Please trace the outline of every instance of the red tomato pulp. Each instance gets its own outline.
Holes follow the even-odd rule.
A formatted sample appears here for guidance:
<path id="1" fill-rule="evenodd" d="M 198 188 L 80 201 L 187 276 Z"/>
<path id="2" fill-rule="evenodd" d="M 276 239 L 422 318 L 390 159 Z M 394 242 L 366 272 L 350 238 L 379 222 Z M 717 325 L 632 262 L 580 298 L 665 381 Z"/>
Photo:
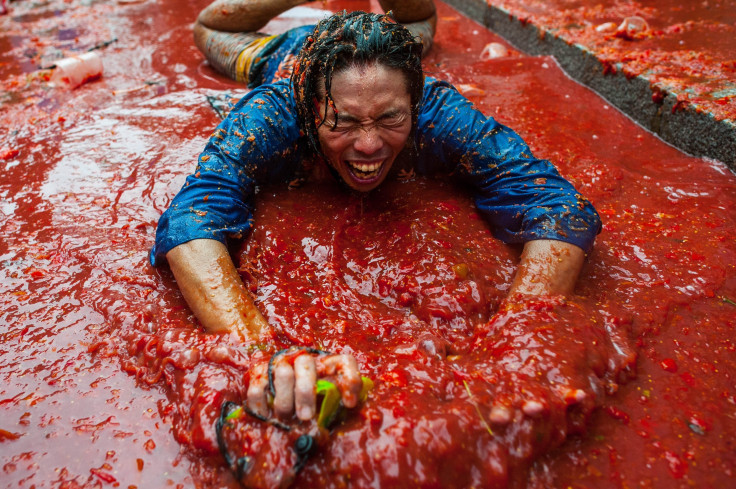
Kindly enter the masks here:
<path id="1" fill-rule="evenodd" d="M 734 214 L 736 180 L 722 165 L 683 155 L 634 125 L 594 94 L 568 80 L 551 58 L 529 58 L 512 51 L 510 57 L 482 62 L 478 55 L 495 36 L 440 4 L 441 30 L 425 65 L 429 73 L 452 81 L 484 112 L 515 128 L 541 157 L 549 158 L 597 207 L 605 222 L 572 301 L 553 311 L 543 304 L 513 324 L 498 319 L 476 337 L 469 330 L 489 321 L 513 274 L 519 250 L 494 242 L 463 190 L 433 181 L 393 182 L 364 203 L 329 187 L 263 191 L 255 234 L 245 244 L 242 266 L 257 264 L 251 284 L 283 344 L 313 341 L 331 349 L 351 347 L 377 386 L 363 407 L 343 422 L 296 482 L 303 487 L 383 482 L 387 485 L 458 485 L 513 482 L 526 487 L 725 487 L 733 477 L 734 349 L 732 334 L 736 313 Z M 243 374 L 254 352 L 198 331 L 169 274 L 146 264 L 156 221 L 182 183 L 218 119 L 205 96 L 239 88 L 212 73 L 193 46 L 189 24 L 205 3 L 90 3 L 58 1 L 40 5 L 13 1 L 0 33 L 3 112 L 0 136 L 2 293 L 0 466 L 6 487 L 142 487 L 237 486 L 212 449 L 212 421 L 222 400 L 243 390 Z M 550 383 L 532 383 L 520 355 L 537 347 L 538 368 L 548 378 L 580 382 L 586 372 L 601 380 L 601 392 L 570 417 L 564 407 L 550 402 L 540 417 L 514 425 L 516 430 L 487 429 L 489 401 L 519 394 L 519 386 L 544 399 Z M 104 77 L 72 92 L 49 88 L 38 69 L 54 58 L 55 50 L 80 51 L 116 36 L 118 40 L 106 48 Z M 619 353 L 628 343 L 638 351 L 637 378 L 606 395 Z M 539 326 L 554 313 L 572 332 Z M 378 8 L 366 2 L 330 2 L 329 8 Z M 444 348 L 450 360 L 435 357 Z"/>

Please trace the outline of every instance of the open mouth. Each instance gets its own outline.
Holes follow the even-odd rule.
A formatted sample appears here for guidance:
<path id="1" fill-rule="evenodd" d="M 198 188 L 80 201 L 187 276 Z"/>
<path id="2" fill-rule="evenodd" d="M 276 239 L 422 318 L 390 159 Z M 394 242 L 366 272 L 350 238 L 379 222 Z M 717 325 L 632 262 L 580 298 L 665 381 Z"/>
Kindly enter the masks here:
<path id="1" fill-rule="evenodd" d="M 385 160 L 379 160 L 381 161 L 368 162 L 345 161 L 352 175 L 360 180 L 370 180 L 378 176 Z"/>

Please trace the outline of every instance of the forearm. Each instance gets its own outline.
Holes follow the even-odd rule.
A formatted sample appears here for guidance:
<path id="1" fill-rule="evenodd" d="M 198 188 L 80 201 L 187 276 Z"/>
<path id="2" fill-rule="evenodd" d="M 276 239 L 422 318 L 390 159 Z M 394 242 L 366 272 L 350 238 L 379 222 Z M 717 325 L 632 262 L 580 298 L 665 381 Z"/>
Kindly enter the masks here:
<path id="1" fill-rule="evenodd" d="M 534 240 L 526 243 L 521 258 L 520 264 L 508 295 L 510 299 L 521 296 L 560 295 L 566 296 L 572 294 L 585 258 L 585 252 L 580 248 L 571 244 L 554 240 Z"/>
<path id="2" fill-rule="evenodd" d="M 239 275 L 225 246 L 218 241 L 207 239 L 197 239 L 175 247 L 166 254 L 167 260 L 187 303 L 203 326 L 208 332 L 223 333 L 235 333 L 245 340 L 259 341 L 268 336 L 270 331 L 269 325 L 255 305 L 251 296 L 243 284 Z"/>
<path id="3" fill-rule="evenodd" d="M 271 19 L 289 9 L 304 3 L 307 0 L 215 0 L 199 14 L 197 22 L 210 29 L 229 32 L 253 32 L 257 31 L 267 24 Z"/>

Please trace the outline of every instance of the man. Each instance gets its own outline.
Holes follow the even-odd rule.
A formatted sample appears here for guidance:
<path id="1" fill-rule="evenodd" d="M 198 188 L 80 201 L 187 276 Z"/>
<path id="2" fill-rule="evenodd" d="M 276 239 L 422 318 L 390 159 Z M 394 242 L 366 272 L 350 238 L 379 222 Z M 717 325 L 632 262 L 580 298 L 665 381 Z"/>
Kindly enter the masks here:
<path id="1" fill-rule="evenodd" d="M 449 84 L 424 77 L 420 56 L 431 44 L 436 18 L 432 0 L 381 2 L 382 7 L 393 9 L 393 17 L 407 28 L 386 16 L 356 12 L 333 15 L 313 27 L 298 28 L 276 37 L 254 33 L 272 17 L 302 2 L 298 0 L 257 0 L 236 2 L 217 0 L 202 12 L 195 26 L 195 41 L 216 69 L 255 88 L 238 103 L 214 133 L 199 159 L 199 164 L 160 221 L 151 260 L 154 265 L 167 261 L 188 304 L 207 331 L 233 334 L 248 342 L 268 342 L 272 331 L 238 276 L 225 244 L 228 239 L 245 237 L 249 227 L 256 184 L 305 178 L 314 167 L 324 166 L 350 191 L 368 193 L 401 169 L 422 174 L 445 172 L 466 184 L 475 193 L 477 209 L 486 217 L 495 235 L 507 242 L 524 243 L 524 253 L 506 301 L 511 303 L 527 296 L 569 295 L 573 290 L 585 256 L 601 226 L 596 210 L 546 161 L 534 158 L 525 143 L 513 131 L 482 115 Z M 336 380 L 346 407 L 355 407 L 362 384 L 356 360 L 349 355 L 324 355 L 301 352 L 280 356 L 273 362 L 274 412 L 277 417 L 307 420 L 315 416 L 315 381 L 322 376 Z M 252 368 L 247 405 L 261 417 L 269 414 L 267 361 Z M 491 412 L 492 422 L 512 419 L 502 409 Z M 278 80 L 294 64 L 290 80 Z"/>

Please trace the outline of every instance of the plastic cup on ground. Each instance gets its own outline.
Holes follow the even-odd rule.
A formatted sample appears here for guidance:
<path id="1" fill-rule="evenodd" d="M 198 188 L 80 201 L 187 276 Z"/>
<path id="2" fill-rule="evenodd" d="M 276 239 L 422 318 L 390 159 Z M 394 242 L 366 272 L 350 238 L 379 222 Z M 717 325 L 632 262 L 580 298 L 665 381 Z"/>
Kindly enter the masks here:
<path id="1" fill-rule="evenodd" d="M 484 47 L 480 55 L 480 59 L 484 61 L 487 60 L 505 57 L 509 55 L 508 50 L 503 44 L 495 42 L 491 42 Z"/>
<path id="2" fill-rule="evenodd" d="M 103 72 L 102 58 L 97 52 L 91 51 L 79 55 L 62 59 L 57 61 L 53 70 L 50 81 L 57 86 L 64 86 L 70 89 L 73 89 L 87 82 L 101 77 Z"/>

